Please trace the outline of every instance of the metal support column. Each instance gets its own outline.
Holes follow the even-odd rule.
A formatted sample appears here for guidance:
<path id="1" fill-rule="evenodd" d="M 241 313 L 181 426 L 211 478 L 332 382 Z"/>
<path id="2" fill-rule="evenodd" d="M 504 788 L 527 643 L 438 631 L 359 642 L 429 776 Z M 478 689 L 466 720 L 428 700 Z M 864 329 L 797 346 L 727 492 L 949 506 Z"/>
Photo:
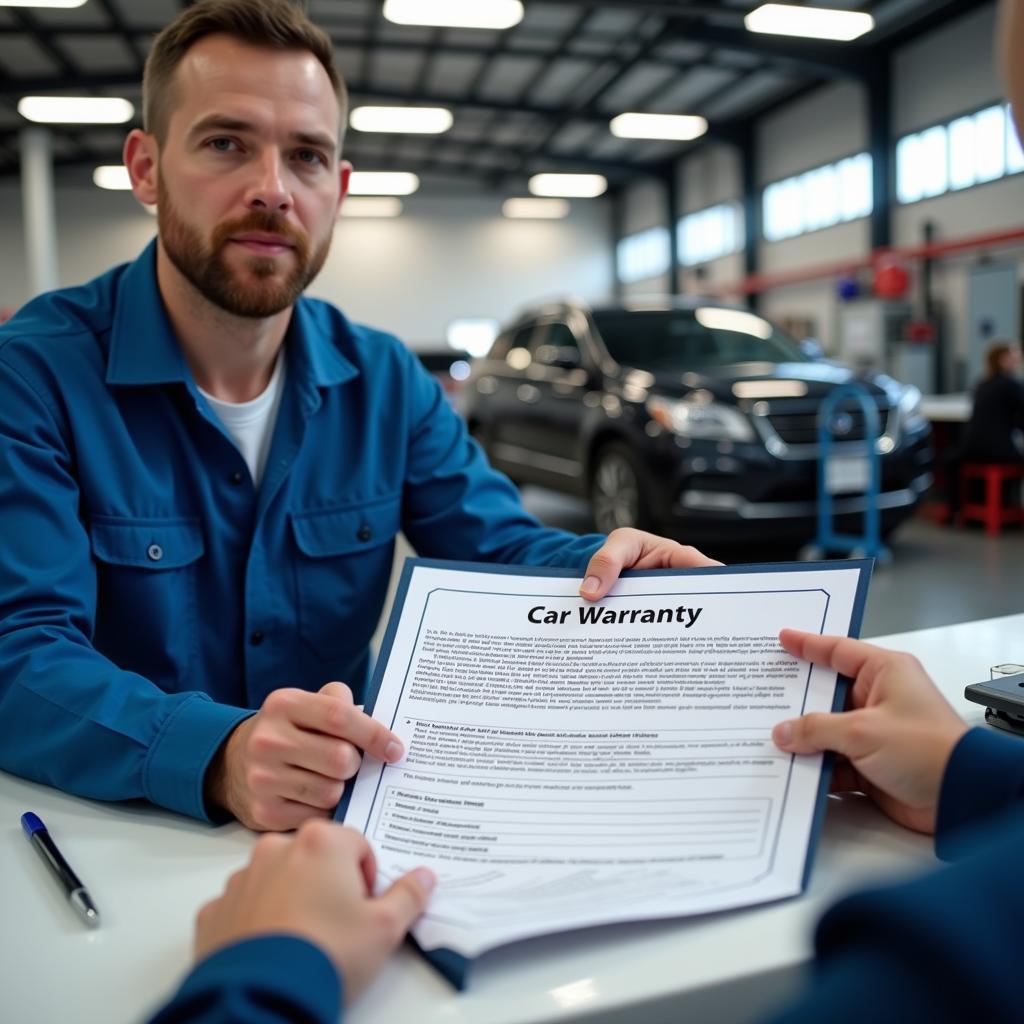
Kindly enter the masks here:
<path id="1" fill-rule="evenodd" d="M 891 110 L 892 106 L 890 56 L 883 52 L 875 59 L 867 80 L 868 104 L 868 130 L 872 169 L 873 200 L 870 221 L 870 242 L 872 250 L 889 247 L 892 243 L 891 220 L 893 174 L 892 169 L 893 155 L 891 123 Z"/>
<path id="2" fill-rule="evenodd" d="M 43 128 L 24 129 L 20 137 L 23 223 L 29 296 L 34 296 L 58 287 L 58 267 L 55 198 L 53 179 L 51 132 Z"/>
<path id="3" fill-rule="evenodd" d="M 663 176 L 665 191 L 666 224 L 669 234 L 669 253 L 670 257 L 669 278 L 669 294 L 674 297 L 681 294 L 679 275 L 680 267 L 677 225 L 680 212 L 680 196 L 678 167 L 674 162 L 667 169 Z"/>
<path id="4" fill-rule="evenodd" d="M 737 143 L 740 152 L 743 212 L 744 216 L 744 273 L 747 278 L 759 272 L 759 249 L 762 239 L 761 205 L 756 148 L 756 127 L 751 123 L 747 123 Z M 757 312 L 760 295 L 756 292 L 751 292 L 746 297 L 751 310 Z"/>

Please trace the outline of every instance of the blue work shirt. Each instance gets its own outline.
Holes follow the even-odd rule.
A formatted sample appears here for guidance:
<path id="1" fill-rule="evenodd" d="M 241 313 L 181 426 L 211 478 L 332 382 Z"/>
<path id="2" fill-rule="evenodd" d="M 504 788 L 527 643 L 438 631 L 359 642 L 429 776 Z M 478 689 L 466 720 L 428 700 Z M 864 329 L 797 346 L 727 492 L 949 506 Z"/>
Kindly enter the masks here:
<path id="1" fill-rule="evenodd" d="M 359 699 L 367 678 L 369 642 L 383 607 L 398 531 L 427 557 L 583 568 L 603 539 L 545 528 L 523 510 L 512 484 L 490 468 L 432 377 L 394 336 L 350 323 L 336 307 L 303 297 L 296 304 L 285 342 L 288 373 L 262 484 L 255 489 L 244 459 L 198 390 L 166 314 L 156 282 L 155 241 L 136 259 L 82 286 L 41 295 L 0 330 L 0 768 L 82 795 L 105 799 L 141 798 L 196 817 L 206 817 L 202 783 L 208 764 L 229 732 L 276 688 L 292 685 L 314 691 L 330 680 L 347 681 Z"/>

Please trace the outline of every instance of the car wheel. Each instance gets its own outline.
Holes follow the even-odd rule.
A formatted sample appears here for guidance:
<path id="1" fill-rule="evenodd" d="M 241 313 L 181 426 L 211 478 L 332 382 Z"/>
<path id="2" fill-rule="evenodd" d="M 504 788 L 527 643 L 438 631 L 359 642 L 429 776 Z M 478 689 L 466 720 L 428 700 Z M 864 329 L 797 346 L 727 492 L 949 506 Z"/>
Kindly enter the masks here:
<path id="1" fill-rule="evenodd" d="M 636 457 L 626 445 L 616 442 L 607 445 L 600 450 L 594 464 L 590 485 L 591 512 L 599 532 L 608 533 L 617 528 L 628 527 L 648 529 L 651 523 L 649 494 L 644 469 L 638 462 Z"/>

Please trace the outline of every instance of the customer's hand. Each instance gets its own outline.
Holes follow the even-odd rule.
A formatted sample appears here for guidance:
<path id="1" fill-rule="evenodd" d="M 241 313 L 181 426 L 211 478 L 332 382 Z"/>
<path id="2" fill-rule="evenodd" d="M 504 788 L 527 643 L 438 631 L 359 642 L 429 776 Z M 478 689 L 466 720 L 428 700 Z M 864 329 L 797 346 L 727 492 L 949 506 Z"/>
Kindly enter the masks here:
<path id="1" fill-rule="evenodd" d="M 599 600 L 610 590 L 624 569 L 690 568 L 695 567 L 718 566 L 722 563 L 706 556 L 695 548 L 646 532 L 630 528 L 619 528 L 609 534 L 604 545 L 594 554 L 588 564 L 580 591 L 581 596 L 590 600 Z"/>
<path id="2" fill-rule="evenodd" d="M 342 976 L 346 998 L 351 999 L 364 988 L 396 948 L 413 922 L 423 913 L 434 885 L 434 875 L 423 867 L 398 879 L 379 897 L 372 896 L 376 867 L 370 845 L 360 833 L 337 824 L 317 820 L 306 822 L 294 836 L 266 835 L 256 843 L 249 866 L 231 876 L 222 895 L 201 908 L 196 921 L 195 954 L 197 961 L 225 945 L 264 934 L 287 933 L 303 938 L 323 949 Z"/>
<path id="3" fill-rule="evenodd" d="M 283 831 L 293 829 L 311 817 L 329 817 L 341 798 L 345 781 L 357 773 L 363 750 L 382 761 L 394 762 L 405 753 L 397 736 L 354 704 L 351 691 L 343 683 L 331 682 L 315 693 L 285 687 L 270 693 L 257 713 L 236 726 L 209 767 L 205 786 L 207 799 L 231 813 L 246 826 L 257 831 Z"/>
<path id="4" fill-rule="evenodd" d="M 772 735 L 777 746 L 790 753 L 809 754 L 831 749 L 847 760 L 837 761 L 833 789 L 865 792 L 891 819 L 918 832 L 933 833 L 942 777 L 954 747 L 968 727 L 940 693 L 919 662 L 911 655 L 888 651 L 857 640 L 786 629 L 779 636 L 784 649 L 797 657 L 832 668 L 853 679 L 847 710 L 841 713 L 810 713 L 776 726 Z"/>

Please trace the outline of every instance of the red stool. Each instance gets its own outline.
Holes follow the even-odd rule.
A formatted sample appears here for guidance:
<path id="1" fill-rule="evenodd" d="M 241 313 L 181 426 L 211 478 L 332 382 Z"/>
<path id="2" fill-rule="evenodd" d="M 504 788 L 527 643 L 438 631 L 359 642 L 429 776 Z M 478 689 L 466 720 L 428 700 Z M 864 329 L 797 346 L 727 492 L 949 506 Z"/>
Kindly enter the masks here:
<path id="1" fill-rule="evenodd" d="M 985 523 L 986 534 L 998 535 L 1002 526 L 1024 522 L 1024 508 L 1022 508 L 1019 482 L 1024 478 L 1024 465 L 989 463 L 964 463 L 960 469 L 961 504 L 957 522 L 962 525 L 965 520 L 980 520 Z M 970 501 L 971 481 L 984 481 L 984 501 Z M 1003 486 L 1006 481 L 1017 482 L 1017 486 L 1010 487 L 1011 497 L 1008 505 L 1003 502 Z"/>

